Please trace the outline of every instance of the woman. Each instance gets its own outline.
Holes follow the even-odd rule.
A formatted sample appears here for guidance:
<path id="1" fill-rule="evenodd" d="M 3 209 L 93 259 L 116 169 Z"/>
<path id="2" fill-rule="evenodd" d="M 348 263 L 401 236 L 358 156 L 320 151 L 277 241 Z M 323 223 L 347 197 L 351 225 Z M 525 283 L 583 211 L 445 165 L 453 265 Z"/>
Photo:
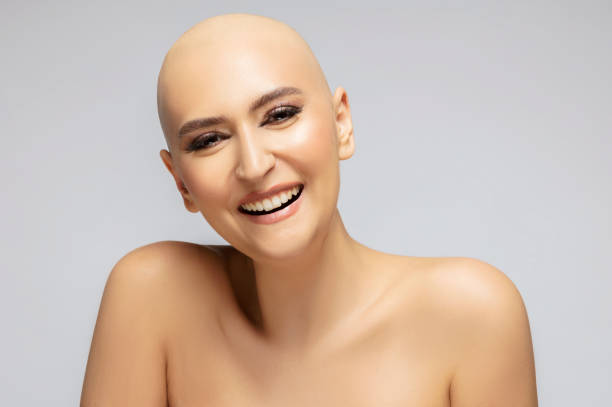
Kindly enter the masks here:
<path id="1" fill-rule="evenodd" d="M 205 246 L 182 242 L 160 242 L 141 247 L 125 255 L 112 270 L 105 289 L 94 334 L 83 387 L 81 406 L 150 406 L 537 406 L 534 362 L 528 318 L 519 292 L 503 273 L 482 261 L 466 258 L 422 258 L 392 255 L 368 248 L 348 236 L 336 207 L 339 189 L 339 161 L 350 158 L 354 150 L 353 129 L 346 91 L 339 86 L 332 94 L 318 62 L 303 39 L 285 24 L 260 16 L 233 14 L 206 19 L 185 33 L 168 52 L 159 75 L 158 102 L 160 121 L 169 148 L 159 153 L 175 181 L 187 210 L 201 214 L 230 246 Z"/>

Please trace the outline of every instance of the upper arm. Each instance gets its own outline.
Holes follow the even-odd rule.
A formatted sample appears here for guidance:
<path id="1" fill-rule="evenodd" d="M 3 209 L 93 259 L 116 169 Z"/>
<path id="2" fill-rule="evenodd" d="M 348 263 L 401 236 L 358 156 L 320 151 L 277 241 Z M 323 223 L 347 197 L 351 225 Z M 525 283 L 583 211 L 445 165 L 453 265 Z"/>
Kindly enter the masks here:
<path id="1" fill-rule="evenodd" d="M 472 259 L 464 259 L 454 278 L 457 286 L 455 303 L 460 304 L 454 311 L 459 321 L 456 340 L 458 353 L 450 390 L 451 406 L 456 407 L 537 407 L 537 396 L 534 357 L 528 317 L 521 295 L 510 279 L 500 271 L 484 262 Z"/>
<path id="2" fill-rule="evenodd" d="M 158 262 L 155 262 L 155 247 L 149 245 L 130 252 L 115 265 L 108 278 L 103 294 L 95 327 L 81 395 L 81 406 L 167 406 L 166 390 L 164 338 L 162 310 L 160 299 L 164 298 L 162 290 L 164 275 Z"/>

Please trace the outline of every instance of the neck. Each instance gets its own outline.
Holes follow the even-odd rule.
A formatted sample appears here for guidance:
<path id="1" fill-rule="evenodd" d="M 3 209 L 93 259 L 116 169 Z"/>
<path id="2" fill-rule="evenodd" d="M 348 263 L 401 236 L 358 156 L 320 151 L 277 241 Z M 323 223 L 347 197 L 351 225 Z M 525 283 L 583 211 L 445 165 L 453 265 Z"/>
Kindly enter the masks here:
<path id="1" fill-rule="evenodd" d="M 253 262 L 257 294 L 262 322 L 263 334 L 273 342 L 289 346 L 306 346 L 320 341 L 367 305 L 376 292 L 371 285 L 372 281 L 366 277 L 366 272 L 372 269 L 365 265 L 371 250 L 352 239 L 346 231 L 337 209 L 330 225 L 329 233 L 312 244 L 298 256 L 275 262 Z"/>

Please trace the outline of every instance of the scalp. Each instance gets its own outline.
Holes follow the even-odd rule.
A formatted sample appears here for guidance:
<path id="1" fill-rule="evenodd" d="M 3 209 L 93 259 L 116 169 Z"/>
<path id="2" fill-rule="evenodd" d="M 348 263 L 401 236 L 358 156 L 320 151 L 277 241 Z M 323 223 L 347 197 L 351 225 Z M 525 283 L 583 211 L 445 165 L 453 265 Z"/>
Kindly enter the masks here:
<path id="1" fill-rule="evenodd" d="M 279 64 L 289 60 L 297 61 L 311 79 L 313 85 L 331 99 L 331 92 L 323 71 L 309 45 L 293 28 L 286 24 L 268 17 L 241 13 L 235 13 L 211 17 L 199 22 L 182 34 L 171 47 L 164 58 L 158 77 L 157 96 L 158 112 L 161 125 L 169 147 L 172 134 L 170 123 L 172 99 L 171 92 L 177 85 L 177 81 L 196 80 L 207 73 L 207 64 L 221 65 L 230 70 L 233 63 L 245 55 L 266 55 L 271 64 Z M 196 59 L 199 65 L 194 69 Z"/>

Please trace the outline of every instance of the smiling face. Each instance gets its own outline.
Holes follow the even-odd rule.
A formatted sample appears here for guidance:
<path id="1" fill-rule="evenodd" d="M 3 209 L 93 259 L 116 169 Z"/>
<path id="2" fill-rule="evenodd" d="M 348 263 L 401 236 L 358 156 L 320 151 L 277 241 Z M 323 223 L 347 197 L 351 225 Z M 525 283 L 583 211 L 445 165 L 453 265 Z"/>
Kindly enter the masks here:
<path id="1" fill-rule="evenodd" d="M 233 246 L 254 259 L 290 257 L 299 253 L 317 237 L 325 236 L 336 209 L 339 187 L 339 159 L 347 159 L 354 152 L 350 111 L 345 91 L 339 87 L 332 97 L 318 63 L 303 40 L 286 25 L 267 18 L 247 15 L 228 15 L 206 20 L 183 35 L 167 55 L 159 77 L 158 98 L 160 120 L 171 152 L 162 149 L 161 158 L 174 177 L 188 210 L 201 213 L 213 228 Z"/>

